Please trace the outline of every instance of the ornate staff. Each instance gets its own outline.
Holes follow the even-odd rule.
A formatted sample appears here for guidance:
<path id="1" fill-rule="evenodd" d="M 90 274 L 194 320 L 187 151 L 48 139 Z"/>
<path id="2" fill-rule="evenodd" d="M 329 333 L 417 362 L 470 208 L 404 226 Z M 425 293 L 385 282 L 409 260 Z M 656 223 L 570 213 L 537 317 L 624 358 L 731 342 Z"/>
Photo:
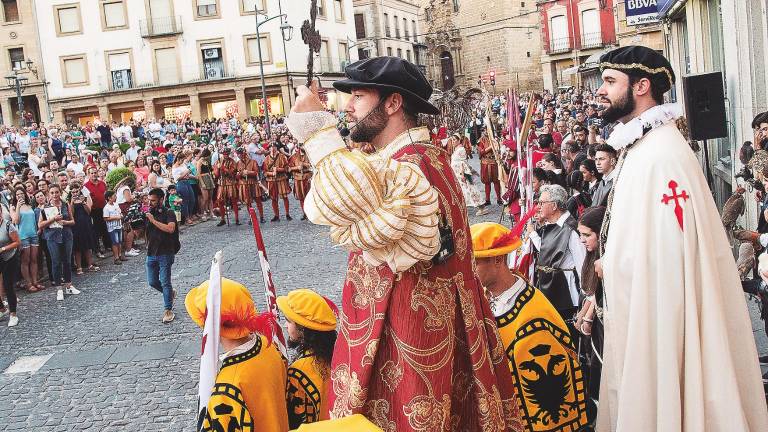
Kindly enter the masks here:
<path id="1" fill-rule="evenodd" d="M 321 44 L 321 38 L 319 33 L 316 29 L 317 7 L 317 0 L 311 0 L 310 5 L 310 19 L 303 22 L 301 29 L 302 40 L 309 48 L 307 64 L 307 87 L 310 87 L 313 79 L 314 59 L 314 54 L 320 52 Z"/>

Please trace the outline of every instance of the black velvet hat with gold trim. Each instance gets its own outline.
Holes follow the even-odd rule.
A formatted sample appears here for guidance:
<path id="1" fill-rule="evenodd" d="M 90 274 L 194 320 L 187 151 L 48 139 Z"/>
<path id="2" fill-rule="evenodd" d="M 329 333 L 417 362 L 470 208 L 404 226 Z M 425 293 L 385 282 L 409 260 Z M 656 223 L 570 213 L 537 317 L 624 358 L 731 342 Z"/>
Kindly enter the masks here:
<path id="1" fill-rule="evenodd" d="M 675 75 L 671 65 L 667 59 L 660 53 L 647 47 L 641 46 L 628 46 L 613 50 L 601 56 L 599 65 L 601 72 L 607 69 L 614 69 L 632 76 L 649 78 L 654 86 L 665 92 L 671 89 L 675 82 Z"/>

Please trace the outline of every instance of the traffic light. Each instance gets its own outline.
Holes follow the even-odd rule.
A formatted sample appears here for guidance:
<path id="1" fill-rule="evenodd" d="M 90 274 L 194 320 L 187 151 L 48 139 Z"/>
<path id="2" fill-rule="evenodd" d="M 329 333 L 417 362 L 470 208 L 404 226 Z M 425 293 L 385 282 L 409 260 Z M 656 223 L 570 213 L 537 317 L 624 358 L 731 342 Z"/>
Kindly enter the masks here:
<path id="1" fill-rule="evenodd" d="M 490 71 L 489 76 L 490 84 L 493 86 L 495 86 L 495 81 L 496 76 L 495 71 Z"/>

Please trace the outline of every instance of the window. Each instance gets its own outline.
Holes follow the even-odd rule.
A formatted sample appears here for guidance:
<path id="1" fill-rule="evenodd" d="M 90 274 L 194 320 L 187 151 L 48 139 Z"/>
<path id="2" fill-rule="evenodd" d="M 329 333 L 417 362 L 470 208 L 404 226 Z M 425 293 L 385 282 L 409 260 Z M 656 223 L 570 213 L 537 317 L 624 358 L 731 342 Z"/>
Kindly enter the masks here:
<path id="1" fill-rule="evenodd" d="M 393 54 L 392 48 L 391 47 L 387 47 L 387 55 L 391 57 Z"/>
<path id="2" fill-rule="evenodd" d="M 108 64 L 111 77 L 112 87 L 113 90 L 120 90 L 132 88 L 132 74 L 130 56 L 129 52 L 123 51 L 125 52 L 108 53 Z"/>
<path id="3" fill-rule="evenodd" d="M 219 79 L 225 77 L 225 71 L 223 55 L 223 51 L 221 43 L 214 43 L 210 44 L 202 44 L 200 47 L 202 59 L 203 71 L 203 79 Z"/>
<path id="4" fill-rule="evenodd" d="M 333 71 L 332 66 L 332 61 L 330 57 L 330 48 L 328 40 L 321 40 L 321 46 L 319 54 L 319 58 L 321 66 L 321 70 L 324 72 L 329 72 Z"/>
<path id="5" fill-rule="evenodd" d="M 58 5 L 54 6 L 54 16 L 56 21 L 57 31 L 57 35 L 66 35 L 81 34 L 82 32 L 80 9 L 79 4 L 68 4 L 64 5 Z"/>
<path id="6" fill-rule="evenodd" d="M 400 37 L 399 21 L 397 16 L 395 14 L 394 18 L 394 22 L 395 38 L 399 39 Z"/>
<path id="7" fill-rule="evenodd" d="M 11 66 L 12 70 L 20 70 L 25 68 L 25 60 L 24 55 L 23 48 L 12 48 L 8 50 L 8 52 Z"/>
<path id="8" fill-rule="evenodd" d="M 245 36 L 246 60 L 249 65 L 259 65 L 259 44 L 257 44 L 257 39 L 255 35 Z M 272 64 L 271 41 L 269 34 L 260 34 L 261 58 L 264 64 Z"/>
<path id="9" fill-rule="evenodd" d="M 599 13 L 597 9 L 588 9 L 583 11 L 582 12 L 581 17 L 582 39 L 582 48 L 594 48 L 602 45 L 602 39 Z"/>
<path id="10" fill-rule="evenodd" d="M 338 50 L 339 54 L 340 71 L 343 71 L 349 63 L 348 56 L 348 44 L 345 42 L 339 42 L 339 46 Z"/>
<path id="11" fill-rule="evenodd" d="M 121 0 L 122 1 L 104 1 L 101 3 L 102 9 L 102 26 L 103 30 L 123 29 L 127 27 L 127 23 L 125 9 L 125 2 Z"/>
<path id="12" fill-rule="evenodd" d="M 389 17 L 387 13 L 383 13 L 384 17 L 385 35 L 387 37 L 391 37 L 390 27 L 389 22 Z"/>
<path id="13" fill-rule="evenodd" d="M 570 50 L 571 46 L 570 44 L 569 29 L 565 15 L 551 16 L 549 29 L 550 31 L 550 52 L 566 51 Z"/>
<path id="14" fill-rule="evenodd" d="M 318 0 L 317 2 L 318 12 L 318 16 L 321 17 L 325 18 L 327 16 L 326 13 L 325 0 Z"/>
<path id="15" fill-rule="evenodd" d="M 406 58 L 408 62 L 412 62 L 412 57 L 411 50 L 406 50 Z"/>
<path id="16" fill-rule="evenodd" d="M 241 14 L 252 14 L 258 11 L 262 12 L 266 12 L 266 0 L 240 0 L 241 10 Z"/>
<path id="17" fill-rule="evenodd" d="M 63 74 L 63 78 L 64 86 L 80 86 L 88 84 L 88 77 L 87 66 L 84 53 L 82 55 L 62 57 L 61 62 Z"/>
<path id="18" fill-rule="evenodd" d="M 399 48 L 397 50 L 397 56 L 398 58 L 402 58 L 402 50 L 403 49 Z"/>
<path id="19" fill-rule="evenodd" d="M 415 20 L 412 20 L 413 41 L 416 42 L 418 42 L 418 38 L 417 25 Z"/>
<path id="20" fill-rule="evenodd" d="M 458 12 L 459 10 L 460 5 L 459 4 L 459 0 L 453 0 L 453 12 Z"/>
<path id="21" fill-rule="evenodd" d="M 365 19 L 364 14 L 354 14 L 355 20 L 356 39 L 362 39 L 366 38 Z"/>
<path id="22" fill-rule="evenodd" d="M 218 15 L 217 0 L 196 0 L 197 16 L 199 18 L 208 18 L 217 17 Z"/>
<path id="23" fill-rule="evenodd" d="M 178 65 L 175 47 L 168 47 L 155 49 L 154 53 L 156 70 L 157 83 L 161 85 L 166 84 L 175 84 L 178 80 Z"/>
<path id="24" fill-rule="evenodd" d="M 410 39 L 410 36 L 407 23 L 407 19 L 405 18 L 403 18 L 403 29 L 405 41 Z"/>
<path id="25" fill-rule="evenodd" d="M 2 0 L 2 9 L 4 22 L 16 22 L 20 20 L 20 16 L 19 16 L 17 0 Z"/>
<path id="26" fill-rule="evenodd" d="M 345 20 L 343 0 L 334 0 L 334 10 L 335 18 L 337 21 L 341 21 L 343 22 Z"/>

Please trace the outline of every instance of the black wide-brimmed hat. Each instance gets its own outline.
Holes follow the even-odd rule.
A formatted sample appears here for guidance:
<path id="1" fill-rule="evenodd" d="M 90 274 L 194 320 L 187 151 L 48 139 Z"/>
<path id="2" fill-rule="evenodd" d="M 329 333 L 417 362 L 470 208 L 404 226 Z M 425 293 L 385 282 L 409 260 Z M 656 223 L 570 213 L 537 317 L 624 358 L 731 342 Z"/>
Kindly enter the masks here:
<path id="1" fill-rule="evenodd" d="M 393 91 L 399 93 L 410 102 L 417 112 L 434 115 L 439 114 L 439 110 L 428 101 L 433 91 L 432 87 L 417 66 L 400 58 L 388 56 L 384 57 L 376 57 L 355 62 L 346 67 L 345 72 L 347 79 L 336 81 L 333 85 L 335 89 L 348 94 L 355 88 L 370 88 Z"/>
<path id="2" fill-rule="evenodd" d="M 675 74 L 669 61 L 661 54 L 650 48 L 642 46 L 628 46 L 613 50 L 601 56 L 599 65 L 601 72 L 607 69 L 614 69 L 625 73 L 632 76 L 649 78 L 653 84 L 657 86 L 665 92 L 671 89 L 675 82 Z"/>

